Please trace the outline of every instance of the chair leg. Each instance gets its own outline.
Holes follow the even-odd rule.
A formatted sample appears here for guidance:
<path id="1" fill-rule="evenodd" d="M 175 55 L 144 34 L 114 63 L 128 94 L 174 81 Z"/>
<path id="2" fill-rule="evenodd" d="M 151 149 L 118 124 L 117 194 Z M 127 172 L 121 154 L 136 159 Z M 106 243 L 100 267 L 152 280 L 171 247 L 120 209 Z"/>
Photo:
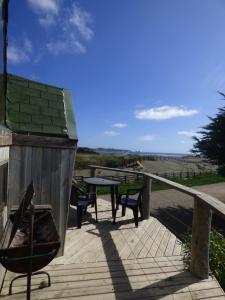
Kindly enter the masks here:
<path id="1" fill-rule="evenodd" d="M 123 204 L 122 207 L 122 216 L 125 216 L 126 212 L 126 205 Z"/>
<path id="2" fill-rule="evenodd" d="M 120 201 L 119 197 L 116 197 L 116 210 L 120 209 L 119 208 Z"/>
<path id="3" fill-rule="evenodd" d="M 116 217 L 117 209 L 115 209 L 114 214 L 114 218 L 113 222 L 115 225 L 116 219 Z"/>
<path id="4" fill-rule="evenodd" d="M 143 219 L 143 214 L 142 203 L 139 204 L 139 208 L 141 219 L 142 221 Z"/>
<path id="5" fill-rule="evenodd" d="M 134 207 L 136 208 L 133 208 L 133 212 L 135 224 L 136 227 L 138 227 L 138 207 Z"/>
<path id="6" fill-rule="evenodd" d="M 80 228 L 81 228 L 82 218 L 82 207 L 81 206 L 77 206 L 77 227 Z"/>
<path id="7" fill-rule="evenodd" d="M 116 210 L 118 210 L 119 209 L 120 199 L 118 192 L 118 186 L 115 187 L 116 201 Z"/>
<path id="8" fill-rule="evenodd" d="M 93 202 L 92 203 L 91 207 L 94 207 L 95 203 L 94 201 L 96 201 L 96 190 L 96 186 L 92 186 L 91 188 L 91 192 L 94 192 L 95 194 L 91 195 L 91 198 Z M 90 192 L 90 189 L 87 191 Z"/>
<path id="9" fill-rule="evenodd" d="M 94 198 L 95 196 L 94 200 L 95 212 L 96 218 L 96 222 L 98 222 L 97 209 L 97 200 L 95 195 Z"/>

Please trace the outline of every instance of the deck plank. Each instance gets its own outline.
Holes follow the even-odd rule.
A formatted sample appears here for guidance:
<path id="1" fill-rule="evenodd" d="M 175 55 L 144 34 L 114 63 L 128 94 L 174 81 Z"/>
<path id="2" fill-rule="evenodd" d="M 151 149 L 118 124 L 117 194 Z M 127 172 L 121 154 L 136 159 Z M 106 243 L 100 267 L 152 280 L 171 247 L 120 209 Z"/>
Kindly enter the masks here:
<path id="1" fill-rule="evenodd" d="M 203 299 L 216 300 L 225 299 L 224 293 L 215 279 L 200 280 L 192 276 L 189 272 L 185 271 L 181 254 L 182 246 L 178 238 L 156 219 L 152 217 L 139 223 L 139 227 L 135 228 L 133 220 L 132 211 L 127 210 L 125 217 L 121 217 L 121 210 L 117 215 L 117 225 L 112 225 L 110 203 L 98 198 L 99 220 L 98 224 L 94 222 L 93 208 L 89 210 L 81 229 L 75 228 L 74 209 L 72 213 L 72 224 L 67 234 L 65 248 L 65 256 L 54 259 L 45 269 L 51 274 L 52 286 L 44 289 L 39 289 L 40 282 L 46 279 L 40 275 L 32 278 L 32 300 L 81 300 L 155 299 L 174 300 Z M 10 281 L 15 275 L 8 271 L 1 294 L 4 300 L 25 300 L 25 292 L 26 282 L 23 278 L 14 282 L 12 296 L 7 295 Z"/>

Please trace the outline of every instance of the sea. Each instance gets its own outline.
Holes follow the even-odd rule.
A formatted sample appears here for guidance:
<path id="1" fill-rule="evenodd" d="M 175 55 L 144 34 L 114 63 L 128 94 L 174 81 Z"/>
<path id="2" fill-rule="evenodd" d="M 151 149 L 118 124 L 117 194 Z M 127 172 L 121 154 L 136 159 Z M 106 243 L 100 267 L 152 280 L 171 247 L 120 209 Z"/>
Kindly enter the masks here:
<path id="1" fill-rule="evenodd" d="M 97 152 L 102 154 L 106 154 L 123 155 L 134 155 L 145 156 L 149 156 L 174 157 L 174 158 L 177 157 L 177 158 L 182 157 L 193 156 L 193 154 L 189 153 L 171 153 L 153 152 L 149 152 L 133 151 L 127 150 L 109 149 L 99 148 L 94 150 Z"/>
<path id="2" fill-rule="evenodd" d="M 179 157 L 177 158 L 187 156 L 194 156 L 190 153 L 169 153 L 153 152 L 133 152 L 135 153 L 131 153 L 135 155 L 136 154 L 142 156 L 154 156 L 169 157 Z"/>

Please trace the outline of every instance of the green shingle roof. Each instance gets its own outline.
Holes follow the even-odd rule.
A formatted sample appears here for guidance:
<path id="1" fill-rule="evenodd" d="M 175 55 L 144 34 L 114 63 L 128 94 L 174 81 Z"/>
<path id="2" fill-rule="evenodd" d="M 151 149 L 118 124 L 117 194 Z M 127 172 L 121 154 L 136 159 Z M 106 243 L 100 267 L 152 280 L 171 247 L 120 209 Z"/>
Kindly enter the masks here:
<path id="1" fill-rule="evenodd" d="M 75 121 L 72 106 L 70 93 L 64 89 L 29 80 L 24 78 L 13 75 L 8 75 L 6 109 L 6 126 L 10 129 L 15 132 L 29 133 L 67 137 L 71 139 L 77 139 Z"/>

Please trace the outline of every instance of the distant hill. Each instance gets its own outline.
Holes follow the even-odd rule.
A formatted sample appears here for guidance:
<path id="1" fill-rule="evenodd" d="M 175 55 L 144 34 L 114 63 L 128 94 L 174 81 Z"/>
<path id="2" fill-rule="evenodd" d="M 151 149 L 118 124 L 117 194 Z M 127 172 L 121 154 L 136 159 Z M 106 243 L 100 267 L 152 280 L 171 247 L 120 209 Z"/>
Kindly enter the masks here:
<path id="1" fill-rule="evenodd" d="M 78 153 L 98 154 L 108 154 L 122 156 L 130 155 L 143 156 L 149 156 L 176 157 L 180 157 L 189 156 L 193 157 L 194 156 L 188 153 L 167 153 L 153 152 L 149 152 L 133 151 L 125 149 L 106 148 L 100 147 L 96 148 L 80 147 L 79 147 L 78 149 Z"/>
<path id="2" fill-rule="evenodd" d="M 133 152 L 129 150 L 120 149 L 108 148 L 95 148 L 94 151 L 100 154 L 112 154 L 123 155 L 130 154 Z"/>
<path id="3" fill-rule="evenodd" d="M 98 154 L 95 150 L 87 147 L 78 147 L 77 152 L 77 153 L 90 154 Z"/>
<path id="4" fill-rule="evenodd" d="M 110 148 L 101 148 L 103 147 L 96 148 L 82 147 L 78 147 L 77 153 L 96 154 L 110 154 L 121 155 L 125 155 L 132 154 L 133 152 L 129 150 L 118 149 Z"/>

